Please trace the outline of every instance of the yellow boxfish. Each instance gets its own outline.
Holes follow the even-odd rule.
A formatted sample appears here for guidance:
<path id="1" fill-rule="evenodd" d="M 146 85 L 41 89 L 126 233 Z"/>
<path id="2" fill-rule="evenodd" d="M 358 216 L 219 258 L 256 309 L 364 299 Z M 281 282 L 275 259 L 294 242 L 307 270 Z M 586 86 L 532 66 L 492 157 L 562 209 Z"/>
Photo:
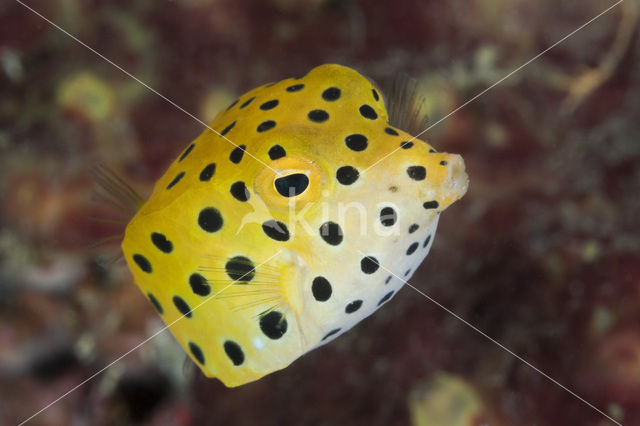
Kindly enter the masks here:
<path id="1" fill-rule="evenodd" d="M 378 309 L 403 286 L 430 250 L 440 213 L 466 193 L 468 179 L 460 155 L 441 153 L 395 126 L 388 114 L 382 94 L 369 80 L 349 67 L 322 64 L 301 77 L 264 85 L 241 96 L 210 123 L 210 127 L 188 145 L 155 185 L 151 197 L 143 203 L 127 226 L 121 249 L 136 281 L 181 345 L 206 376 L 219 378 L 226 386 L 239 386 L 285 367 L 305 353 L 332 340 Z"/>

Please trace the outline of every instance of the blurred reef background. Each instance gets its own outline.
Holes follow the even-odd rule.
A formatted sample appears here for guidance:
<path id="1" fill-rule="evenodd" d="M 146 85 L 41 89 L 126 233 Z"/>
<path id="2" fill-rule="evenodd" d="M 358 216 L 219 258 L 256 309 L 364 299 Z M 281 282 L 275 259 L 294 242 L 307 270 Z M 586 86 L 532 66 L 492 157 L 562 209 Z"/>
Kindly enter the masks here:
<path id="1" fill-rule="evenodd" d="M 463 154 L 470 177 L 470 192 L 443 215 L 433 249 L 411 283 L 626 426 L 640 424 L 640 56 L 637 2 L 626 1 L 422 135 L 440 150 Z M 18 424 L 164 326 L 133 282 L 123 261 L 110 262 L 118 253 L 118 240 L 109 241 L 123 227 L 92 221 L 92 217 L 113 217 L 113 211 L 95 199 L 89 168 L 100 161 L 119 171 L 145 196 L 172 159 L 203 130 L 200 124 L 15 1 L 4 1 L 0 8 L 0 425 Z M 322 62 L 349 65 L 379 82 L 402 71 L 418 80 L 432 124 L 614 3 L 602 0 L 538 1 L 513 0 L 387 1 L 345 0 L 111 0 L 23 0 L 32 7 L 188 111 L 206 122 L 243 92 L 267 82 L 300 75 Z M 168 333 L 159 335 L 33 419 L 31 425 L 417 425 L 421 426 L 612 425 L 610 421 L 408 287 L 391 302 L 340 339 L 305 356 L 286 369 L 240 388 L 226 389 L 219 381 L 203 379 Z"/>

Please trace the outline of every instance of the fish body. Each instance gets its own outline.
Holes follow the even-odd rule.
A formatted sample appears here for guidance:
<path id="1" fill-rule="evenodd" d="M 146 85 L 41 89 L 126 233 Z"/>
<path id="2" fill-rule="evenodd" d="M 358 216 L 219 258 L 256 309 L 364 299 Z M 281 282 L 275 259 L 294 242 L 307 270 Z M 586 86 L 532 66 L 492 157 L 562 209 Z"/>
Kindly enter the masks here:
<path id="1" fill-rule="evenodd" d="M 226 386 L 238 386 L 285 367 L 301 355 L 336 338 L 391 299 L 422 262 L 431 247 L 440 213 L 467 191 L 467 178 L 461 156 L 437 152 L 428 144 L 391 125 L 381 92 L 366 78 L 351 68 L 338 65 L 321 65 L 300 78 L 291 78 L 251 90 L 219 114 L 205 131 L 182 152 L 155 185 L 153 192 L 127 226 L 122 248 L 137 285 L 149 299 L 181 345 L 206 376 L 219 378 Z"/>

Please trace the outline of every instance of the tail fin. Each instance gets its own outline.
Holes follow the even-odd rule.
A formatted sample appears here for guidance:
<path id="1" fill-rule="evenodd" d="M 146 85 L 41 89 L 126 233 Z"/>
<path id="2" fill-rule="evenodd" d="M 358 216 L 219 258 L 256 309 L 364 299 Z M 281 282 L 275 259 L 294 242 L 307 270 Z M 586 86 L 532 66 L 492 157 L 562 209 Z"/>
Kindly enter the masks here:
<path id="1" fill-rule="evenodd" d="M 139 209 L 145 201 L 124 179 L 119 176 L 111 169 L 103 164 L 97 164 L 91 167 L 90 172 L 93 178 L 100 190 L 95 192 L 97 196 L 101 201 L 105 202 L 116 209 L 126 214 L 134 215 Z"/>
<path id="2" fill-rule="evenodd" d="M 96 164 L 90 168 L 90 172 L 94 181 L 97 186 L 94 192 L 95 200 L 102 204 L 108 206 L 124 215 L 124 218 L 104 217 L 89 217 L 91 221 L 105 225 L 112 225 L 120 228 L 120 232 L 112 234 L 100 239 L 91 245 L 89 248 L 94 249 L 98 246 L 121 240 L 124 235 L 124 229 L 128 222 L 139 209 L 145 201 L 128 183 L 111 169 L 105 165 L 101 164 Z M 122 254 L 118 254 L 109 264 L 115 262 Z"/>

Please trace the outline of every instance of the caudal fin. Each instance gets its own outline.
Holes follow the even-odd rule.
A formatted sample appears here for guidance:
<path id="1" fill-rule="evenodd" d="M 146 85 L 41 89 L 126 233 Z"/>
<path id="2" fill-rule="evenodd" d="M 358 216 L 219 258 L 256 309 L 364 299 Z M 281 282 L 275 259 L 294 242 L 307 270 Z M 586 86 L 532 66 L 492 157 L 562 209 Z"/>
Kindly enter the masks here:
<path id="1" fill-rule="evenodd" d="M 89 169 L 96 186 L 94 193 L 94 198 L 98 203 L 111 208 L 119 213 L 113 215 L 119 217 L 97 217 L 93 216 L 89 217 L 90 221 L 107 226 L 112 225 L 119 228 L 119 232 L 108 235 L 91 244 L 89 248 L 92 249 L 115 242 L 120 242 L 124 236 L 124 229 L 128 223 L 145 201 L 143 197 L 136 192 L 128 183 L 115 172 L 107 166 L 103 164 L 96 164 Z M 121 252 L 116 257 L 110 260 L 108 264 L 113 263 L 121 257 Z"/>
<path id="2" fill-rule="evenodd" d="M 94 180 L 99 187 L 95 194 L 101 201 L 105 202 L 116 209 L 126 214 L 134 215 L 139 209 L 145 201 L 143 197 L 136 192 L 127 182 L 106 165 L 102 164 L 97 164 L 91 167 L 90 172 Z"/>

